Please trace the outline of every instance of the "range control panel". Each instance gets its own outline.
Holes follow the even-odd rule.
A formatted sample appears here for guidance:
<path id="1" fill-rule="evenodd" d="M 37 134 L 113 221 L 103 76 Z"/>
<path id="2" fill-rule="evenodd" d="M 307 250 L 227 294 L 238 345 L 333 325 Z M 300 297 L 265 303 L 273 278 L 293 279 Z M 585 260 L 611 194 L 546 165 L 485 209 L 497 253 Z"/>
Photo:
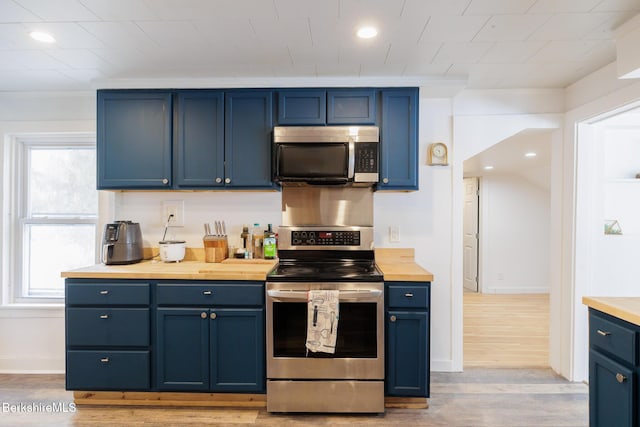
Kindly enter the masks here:
<path id="1" fill-rule="evenodd" d="M 291 231 L 291 243 L 295 246 L 360 246 L 360 231 L 354 231 L 350 230 L 346 231 L 322 231 L 316 230 L 310 231 L 299 230 L 295 231 Z"/>

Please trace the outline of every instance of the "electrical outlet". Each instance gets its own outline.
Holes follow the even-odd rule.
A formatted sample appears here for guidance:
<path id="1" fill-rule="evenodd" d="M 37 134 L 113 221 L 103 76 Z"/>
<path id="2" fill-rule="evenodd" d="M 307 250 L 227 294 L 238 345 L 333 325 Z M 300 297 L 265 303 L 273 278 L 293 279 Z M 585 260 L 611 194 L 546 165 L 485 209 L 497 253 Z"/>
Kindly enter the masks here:
<path id="1" fill-rule="evenodd" d="M 389 229 L 389 242 L 394 243 L 400 242 L 399 227 L 397 226 L 390 226 Z"/>
<path id="2" fill-rule="evenodd" d="M 164 201 L 162 204 L 162 223 L 166 225 L 168 218 L 169 220 L 169 226 L 176 227 L 180 227 L 184 226 L 184 201 Z M 170 215 L 174 215 L 170 219 L 169 219 Z"/>

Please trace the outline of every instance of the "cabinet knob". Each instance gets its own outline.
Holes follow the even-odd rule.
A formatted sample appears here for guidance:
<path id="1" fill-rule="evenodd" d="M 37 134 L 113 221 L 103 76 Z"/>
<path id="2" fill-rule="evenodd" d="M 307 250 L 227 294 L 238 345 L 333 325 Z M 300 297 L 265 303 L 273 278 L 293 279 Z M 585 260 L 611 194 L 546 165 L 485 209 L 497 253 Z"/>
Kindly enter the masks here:
<path id="1" fill-rule="evenodd" d="M 212 319 L 216 319 L 217 318 L 217 314 L 214 312 L 213 311 L 210 315 L 211 320 Z"/>
<path id="2" fill-rule="evenodd" d="M 221 183 L 222 182 L 222 178 L 218 177 L 215 179 L 216 184 L 217 183 Z"/>
<path id="3" fill-rule="evenodd" d="M 599 330 L 597 330 L 597 333 L 602 336 L 607 336 L 611 334 L 610 332 Z"/>
<path id="4" fill-rule="evenodd" d="M 225 181 L 226 185 L 227 184 L 231 183 L 231 178 L 226 178 Z"/>
<path id="5" fill-rule="evenodd" d="M 102 290 L 98 293 L 101 295 L 106 295 L 110 292 L 107 290 Z"/>
<path id="6" fill-rule="evenodd" d="M 619 383 L 623 383 L 627 378 L 623 375 L 619 373 L 616 374 L 616 379 Z"/>
<path id="7" fill-rule="evenodd" d="M 109 363 L 109 358 L 107 357 L 103 357 L 105 358 L 101 358 L 100 361 L 103 363 Z"/>
<path id="8" fill-rule="evenodd" d="M 405 297 L 410 298 L 411 298 L 415 295 L 412 293 L 405 293 Z"/>
<path id="9" fill-rule="evenodd" d="M 203 295 L 212 295 L 212 291 L 208 290 L 204 291 L 203 290 Z"/>
<path id="10" fill-rule="evenodd" d="M 99 316 L 101 320 L 102 319 L 108 319 L 109 317 L 109 315 L 108 314 L 104 314 Z"/>
<path id="11" fill-rule="evenodd" d="M 164 178 L 162 181 L 163 184 L 166 185 L 170 182 L 169 181 L 167 178 Z"/>
<path id="12" fill-rule="evenodd" d="M 202 319 L 206 319 L 208 316 L 206 312 L 202 312 L 200 315 Z"/>
<path id="13" fill-rule="evenodd" d="M 395 315 L 391 315 L 390 317 L 390 321 L 392 322 L 396 322 L 397 318 Z"/>
<path id="14" fill-rule="evenodd" d="M 383 178 L 383 180 L 382 180 L 384 184 L 385 184 L 389 183 L 389 179 L 387 178 Z"/>

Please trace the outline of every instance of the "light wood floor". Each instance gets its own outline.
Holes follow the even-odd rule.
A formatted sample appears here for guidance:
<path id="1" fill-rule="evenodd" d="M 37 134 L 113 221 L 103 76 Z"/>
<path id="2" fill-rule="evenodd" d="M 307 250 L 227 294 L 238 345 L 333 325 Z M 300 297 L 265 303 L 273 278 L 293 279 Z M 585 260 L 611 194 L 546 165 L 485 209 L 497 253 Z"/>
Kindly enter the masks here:
<path id="1" fill-rule="evenodd" d="M 384 415 L 288 414 L 270 414 L 263 408 L 192 408 L 83 406 L 72 409 L 72 392 L 64 391 L 64 375 L 0 375 L 0 426 L 48 426 L 163 426 L 263 426 L 280 427 L 356 425 L 362 426 L 515 427 L 524 426 L 549 427 L 588 426 L 588 387 L 582 383 L 571 383 L 556 375 L 549 369 L 489 369 L 471 368 L 462 373 L 432 373 L 430 407 L 426 409 L 402 409 L 388 408 Z M 42 408 L 36 411 L 27 408 Z"/>
<path id="2" fill-rule="evenodd" d="M 473 367 L 549 367 L 549 294 L 483 294 L 464 292 L 464 336 L 463 340 L 464 368 Z"/>

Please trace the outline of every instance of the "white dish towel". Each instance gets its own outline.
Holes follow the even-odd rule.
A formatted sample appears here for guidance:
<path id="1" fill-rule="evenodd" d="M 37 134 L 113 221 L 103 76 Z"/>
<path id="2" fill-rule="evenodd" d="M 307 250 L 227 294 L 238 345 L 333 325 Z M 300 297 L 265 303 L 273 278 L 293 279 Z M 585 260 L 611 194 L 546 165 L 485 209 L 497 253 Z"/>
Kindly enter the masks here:
<path id="1" fill-rule="evenodd" d="M 313 352 L 335 353 L 339 312 L 339 290 L 310 290 L 308 293 L 308 312 L 306 348 Z"/>

